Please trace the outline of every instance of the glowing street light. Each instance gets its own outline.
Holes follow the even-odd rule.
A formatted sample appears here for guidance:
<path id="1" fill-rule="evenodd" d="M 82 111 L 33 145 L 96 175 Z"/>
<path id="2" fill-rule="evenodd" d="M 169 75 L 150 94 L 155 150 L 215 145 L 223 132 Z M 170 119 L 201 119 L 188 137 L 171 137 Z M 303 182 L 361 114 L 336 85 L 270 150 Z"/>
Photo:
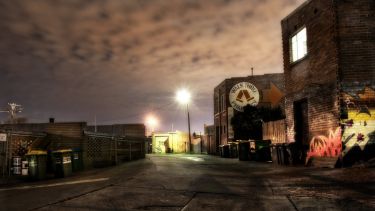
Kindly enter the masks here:
<path id="1" fill-rule="evenodd" d="M 150 114 L 147 117 L 146 115 L 146 119 L 145 121 L 147 126 L 151 128 L 151 132 L 150 130 L 151 133 L 154 132 L 155 128 L 158 124 L 159 122 L 158 120 L 154 115 Z"/>
<path id="2" fill-rule="evenodd" d="M 182 90 L 178 90 L 176 94 L 176 99 L 179 103 L 183 105 L 186 104 L 187 115 L 188 123 L 188 129 L 189 147 L 189 153 L 191 153 L 191 138 L 190 133 L 191 135 L 190 128 L 190 121 L 189 108 L 189 104 L 191 97 L 191 95 L 189 91 L 185 89 L 180 89 Z"/>

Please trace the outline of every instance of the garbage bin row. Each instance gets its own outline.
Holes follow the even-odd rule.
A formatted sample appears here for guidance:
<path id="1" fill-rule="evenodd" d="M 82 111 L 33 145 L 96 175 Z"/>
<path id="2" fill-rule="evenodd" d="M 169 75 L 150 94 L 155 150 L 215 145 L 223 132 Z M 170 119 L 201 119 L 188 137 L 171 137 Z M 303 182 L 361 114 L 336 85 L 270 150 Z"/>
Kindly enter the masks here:
<path id="1" fill-rule="evenodd" d="M 251 160 L 260 161 L 271 161 L 271 148 L 270 150 L 271 141 L 269 140 L 258 140 L 254 141 L 246 141 L 230 142 L 226 145 L 220 145 L 219 148 L 219 155 L 224 158 L 237 158 L 241 161 L 247 161 Z"/>
<path id="2" fill-rule="evenodd" d="M 271 140 L 256 140 L 254 141 L 245 141 L 229 142 L 228 144 L 219 146 L 219 155 L 224 158 L 237 158 L 241 161 L 248 161 L 250 160 L 268 162 L 266 161 L 271 161 L 275 164 L 282 165 L 295 165 L 301 163 L 301 160 L 303 160 L 303 152 L 298 148 L 301 148 L 293 143 L 285 144 L 271 144 Z"/>
<path id="3" fill-rule="evenodd" d="M 55 177 L 65 177 L 70 175 L 74 172 L 78 171 L 83 170 L 83 166 L 82 151 L 79 149 L 66 149 L 64 150 L 60 150 L 49 152 L 41 150 L 33 150 L 26 154 L 26 160 L 22 161 L 22 175 L 28 175 L 30 179 L 35 180 L 41 180 L 46 178 L 48 170 L 52 170 Z M 17 162 L 18 165 L 18 159 L 14 159 L 14 166 Z M 18 173 L 18 170 L 14 170 L 14 173 Z"/>

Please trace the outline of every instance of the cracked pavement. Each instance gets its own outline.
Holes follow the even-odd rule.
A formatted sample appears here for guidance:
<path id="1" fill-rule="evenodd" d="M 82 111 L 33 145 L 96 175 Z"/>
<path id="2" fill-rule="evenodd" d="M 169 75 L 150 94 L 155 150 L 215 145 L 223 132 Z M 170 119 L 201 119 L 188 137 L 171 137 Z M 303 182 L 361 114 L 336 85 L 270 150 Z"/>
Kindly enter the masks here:
<path id="1" fill-rule="evenodd" d="M 115 167 L 86 171 L 68 178 L 50 180 L 23 184 L 19 184 L 15 187 L 0 187 L 0 201 L 6 210 L 375 210 L 375 172 L 373 168 L 328 169 L 322 168 L 290 167 L 275 166 L 271 163 L 246 162 L 206 155 L 191 155 L 187 154 L 167 155 L 154 155 L 147 155 L 146 159 L 122 164 Z"/>

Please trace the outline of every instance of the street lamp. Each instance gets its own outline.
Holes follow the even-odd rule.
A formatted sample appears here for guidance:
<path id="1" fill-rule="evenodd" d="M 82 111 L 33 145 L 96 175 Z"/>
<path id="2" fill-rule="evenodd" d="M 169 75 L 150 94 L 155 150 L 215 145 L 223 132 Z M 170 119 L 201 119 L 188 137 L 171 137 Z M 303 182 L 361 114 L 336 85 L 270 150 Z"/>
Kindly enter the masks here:
<path id="1" fill-rule="evenodd" d="M 189 147 L 189 153 L 191 153 L 191 147 L 190 124 L 189 106 L 189 102 L 190 102 L 191 95 L 189 91 L 185 89 L 180 89 L 182 90 L 178 90 L 176 94 L 176 99 L 179 103 L 183 105 L 186 104 L 187 115 L 188 123 L 188 129 Z"/>

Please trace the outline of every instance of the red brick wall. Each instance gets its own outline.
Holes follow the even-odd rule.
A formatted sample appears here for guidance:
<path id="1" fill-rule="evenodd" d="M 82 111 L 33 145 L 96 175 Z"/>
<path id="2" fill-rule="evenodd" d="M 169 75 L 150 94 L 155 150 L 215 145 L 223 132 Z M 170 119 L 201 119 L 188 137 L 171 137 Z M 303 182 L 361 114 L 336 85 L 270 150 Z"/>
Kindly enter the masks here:
<path id="1" fill-rule="evenodd" d="M 303 99 L 307 99 L 308 107 L 308 113 L 309 133 L 304 140 L 310 140 L 314 135 L 325 134 L 328 129 L 339 127 L 338 110 L 337 78 L 338 68 L 336 33 L 336 23 L 334 5 L 332 1 L 322 0 L 309 1 L 292 13 L 281 22 L 282 28 L 282 37 L 284 68 L 285 82 L 285 87 L 287 94 L 285 101 L 287 132 L 288 141 L 294 142 L 294 121 L 293 102 Z M 306 26 L 307 34 L 307 49 L 308 53 L 306 57 L 300 61 L 290 63 L 290 55 L 289 40 L 297 31 Z M 303 143 L 307 145 L 310 143 Z"/>
<path id="2" fill-rule="evenodd" d="M 375 78 L 375 0 L 347 0 L 343 1 L 341 0 L 337 6 L 339 43 L 339 49 L 340 77 L 343 84 L 344 88 L 350 89 L 350 86 L 363 86 L 358 88 L 363 88 L 364 85 L 374 84 Z"/>

